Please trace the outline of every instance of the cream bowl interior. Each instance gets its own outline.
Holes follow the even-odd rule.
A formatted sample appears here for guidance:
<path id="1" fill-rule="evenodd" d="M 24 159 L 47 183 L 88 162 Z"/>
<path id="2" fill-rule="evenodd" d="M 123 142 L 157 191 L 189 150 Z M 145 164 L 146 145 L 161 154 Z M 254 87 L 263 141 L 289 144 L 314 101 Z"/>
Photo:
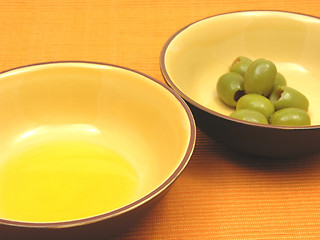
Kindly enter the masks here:
<path id="1" fill-rule="evenodd" d="M 269 59 L 275 63 L 279 72 L 286 77 L 288 86 L 295 88 L 305 94 L 310 102 L 309 114 L 313 125 L 320 125 L 320 112 L 318 108 L 320 104 L 320 95 L 318 90 L 320 86 L 320 74 L 319 61 L 320 51 L 319 45 L 320 39 L 320 20 L 314 17 L 286 12 L 270 11 L 249 11 L 224 14 L 211 17 L 191 24 L 172 36 L 164 47 L 161 58 L 161 67 L 167 82 L 189 102 L 198 107 L 210 113 L 216 112 L 228 116 L 233 110 L 222 103 L 216 94 L 216 84 L 219 77 L 226 72 L 234 59 L 239 56 L 245 56 L 252 59 L 263 58 Z"/>
<path id="2" fill-rule="evenodd" d="M 109 171 L 102 177 L 95 179 L 97 172 L 101 173 L 100 164 L 95 168 L 91 166 L 91 151 L 103 155 L 107 148 L 124 159 L 136 175 L 137 186 L 131 196 L 125 199 L 112 209 L 95 209 L 74 217 L 59 215 L 55 218 L 29 218 L 28 214 L 24 215 L 6 215 L 6 202 L 0 193 L 0 223 L 19 224 L 24 222 L 47 223 L 57 222 L 70 226 L 74 220 L 84 219 L 88 222 L 115 216 L 141 205 L 160 194 L 173 182 L 185 167 L 193 151 L 195 138 L 195 128 L 192 116 L 187 106 L 179 96 L 163 84 L 149 77 L 131 70 L 111 65 L 81 62 L 58 62 L 40 64 L 18 68 L 0 74 L 0 150 L 0 170 L 21 156 L 27 155 L 31 158 L 43 158 L 40 163 L 32 159 L 9 169 L 5 176 L 11 176 L 15 170 L 32 168 L 34 164 L 45 164 L 47 158 L 54 162 L 46 168 L 34 167 L 31 174 L 38 181 L 49 181 L 46 176 L 52 174 L 50 186 L 56 191 L 57 198 L 51 203 L 58 206 L 53 210 L 60 211 L 61 203 L 56 203 L 71 191 L 72 186 L 67 187 L 70 180 L 74 185 L 80 172 L 86 167 L 92 170 L 81 180 L 85 182 L 82 195 L 89 198 L 90 203 L 82 202 L 80 206 L 75 198 L 73 203 L 68 202 L 66 208 L 74 208 L 75 213 L 80 208 L 95 208 L 103 196 L 120 198 L 122 189 L 113 189 L 110 194 L 108 188 L 100 189 L 96 187 L 106 184 L 112 185 L 113 173 Z M 58 141 L 69 150 L 77 145 L 70 145 L 69 141 L 80 141 L 83 148 L 82 153 L 85 159 L 81 162 L 82 166 L 76 164 L 55 162 L 54 156 L 48 158 L 43 154 L 50 151 L 55 154 L 57 146 L 47 146 L 47 150 L 30 153 L 23 154 L 27 151 L 49 141 Z M 23 197 L 27 192 L 23 188 L 28 180 L 22 178 L 14 186 L 21 189 L 12 189 L 16 191 L 24 191 L 11 196 Z M 46 209 L 46 199 L 39 199 L 38 206 L 30 206 L 36 215 L 37 208 Z M 68 171 L 70 179 L 59 179 L 60 171 Z M 0 188 L 6 186 L 8 180 L 0 174 Z M 17 208 L 29 199 L 14 199 Z M 88 150 L 88 144 L 94 146 Z M 37 179 L 38 175 L 46 179 Z M 109 177 L 109 183 L 104 183 Z M 46 173 L 40 174 L 45 169 Z M 125 169 L 121 174 L 126 174 Z M 32 186 L 28 186 L 32 191 Z"/>

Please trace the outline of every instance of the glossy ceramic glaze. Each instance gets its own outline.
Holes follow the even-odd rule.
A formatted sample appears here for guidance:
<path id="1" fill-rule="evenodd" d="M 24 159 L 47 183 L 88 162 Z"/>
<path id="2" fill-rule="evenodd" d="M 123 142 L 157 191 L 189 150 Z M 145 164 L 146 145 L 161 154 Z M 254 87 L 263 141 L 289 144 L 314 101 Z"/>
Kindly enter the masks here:
<path id="1" fill-rule="evenodd" d="M 211 135 L 229 146 L 242 152 L 260 156 L 277 157 L 295 156 L 319 151 L 314 139 L 320 136 L 320 113 L 318 109 L 320 98 L 318 91 L 320 84 L 319 56 L 320 52 L 318 45 L 320 38 L 320 20 L 314 17 L 293 13 L 274 11 L 246 11 L 223 14 L 207 18 L 191 24 L 180 30 L 169 39 L 163 49 L 161 57 L 161 67 L 164 77 L 169 85 L 175 90 L 191 105 L 197 122 Z M 312 127 L 276 127 L 268 125 L 253 124 L 232 119 L 228 116 L 233 110 L 222 103 L 216 92 L 217 79 L 223 74 L 227 72 L 233 60 L 239 56 L 245 56 L 252 59 L 263 58 L 269 59 L 275 63 L 279 72 L 286 77 L 288 85 L 299 90 L 307 96 L 310 102 L 309 112 L 312 123 Z"/>
<path id="2" fill-rule="evenodd" d="M 133 223 L 138 215 L 146 209 L 172 184 L 187 164 L 193 150 L 195 141 L 195 128 L 193 118 L 189 109 L 182 99 L 174 92 L 163 84 L 143 74 L 124 68 L 106 64 L 83 62 L 56 62 L 39 64 L 19 68 L 4 72 L 0 74 L 0 99 L 1 131 L 0 146 L 2 150 L 0 156 L 0 166 L 6 162 L 13 153 L 39 143 L 54 139 L 63 139 L 67 141 L 71 139 L 84 140 L 107 148 L 120 154 L 132 166 L 139 180 L 139 184 L 134 197 L 115 209 L 90 216 L 79 218 L 54 221 L 24 221 L 20 219 L 7 219 L 0 216 L 0 228 L 9 240 L 12 232 L 16 238 L 20 233 L 30 237 L 39 235 L 49 237 L 73 236 L 79 238 L 90 235 L 103 238 L 117 231 L 124 231 L 126 226 Z M 88 191 L 89 195 L 95 193 Z"/>

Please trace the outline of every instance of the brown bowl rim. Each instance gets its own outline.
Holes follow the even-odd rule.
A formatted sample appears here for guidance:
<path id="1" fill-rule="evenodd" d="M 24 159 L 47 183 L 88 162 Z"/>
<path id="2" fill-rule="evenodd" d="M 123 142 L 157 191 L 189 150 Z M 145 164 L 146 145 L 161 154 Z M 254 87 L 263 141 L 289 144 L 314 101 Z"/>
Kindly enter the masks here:
<path id="1" fill-rule="evenodd" d="M 241 13 L 258 13 L 262 14 L 267 13 L 283 13 L 287 14 L 298 15 L 312 18 L 320 20 L 320 18 L 312 15 L 296 12 L 277 10 L 244 10 L 242 11 L 235 11 L 227 12 L 206 17 L 195 21 L 183 27 L 174 33 L 165 43 L 162 49 L 160 56 L 160 69 L 164 79 L 168 85 L 172 88 L 185 100 L 196 108 L 215 116 L 229 121 L 247 125 L 255 127 L 271 129 L 279 129 L 287 131 L 298 130 L 307 130 L 316 129 L 320 128 L 319 124 L 315 125 L 305 126 L 280 126 L 263 124 L 250 122 L 233 118 L 215 111 L 209 108 L 208 108 L 192 99 L 188 96 L 181 90 L 179 88 L 170 77 L 166 67 L 165 60 L 166 53 L 168 48 L 171 43 L 179 34 L 187 29 L 191 26 L 203 21 L 217 17 L 225 15 L 229 15 Z"/>
<path id="2" fill-rule="evenodd" d="M 37 228 L 65 228 L 79 226 L 107 220 L 126 213 L 137 208 L 150 201 L 163 192 L 176 180 L 187 165 L 192 155 L 195 146 L 196 134 L 196 125 L 191 111 L 183 99 L 172 89 L 164 83 L 148 75 L 133 69 L 113 64 L 91 61 L 65 60 L 63 61 L 52 61 L 36 63 L 21 66 L 3 71 L 0 72 L 1 75 L 8 72 L 29 67 L 46 65 L 50 65 L 64 63 L 69 64 L 80 63 L 104 66 L 121 69 L 138 74 L 152 81 L 171 93 L 181 105 L 185 111 L 188 117 L 190 132 L 190 136 L 186 150 L 178 166 L 165 181 L 149 193 L 138 199 L 124 206 L 108 212 L 97 215 L 79 219 L 53 222 L 37 222 L 21 221 L 2 219 L 0 217 L 0 224 L 9 225 L 18 227 Z"/>

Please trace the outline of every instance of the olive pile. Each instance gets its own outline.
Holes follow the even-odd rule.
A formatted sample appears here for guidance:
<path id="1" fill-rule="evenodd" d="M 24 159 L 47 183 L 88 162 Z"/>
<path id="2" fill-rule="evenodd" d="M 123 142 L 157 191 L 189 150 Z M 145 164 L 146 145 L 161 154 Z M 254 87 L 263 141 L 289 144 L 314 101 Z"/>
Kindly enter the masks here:
<path id="1" fill-rule="evenodd" d="M 288 86 L 285 77 L 278 72 L 274 63 L 265 59 L 258 59 L 253 61 L 246 57 L 240 56 L 233 61 L 228 72 L 220 77 L 217 83 L 217 92 L 220 99 L 228 106 L 235 108 L 235 111 L 231 113 L 231 117 L 238 119 L 257 123 L 287 126 L 297 126 L 310 125 L 311 121 L 308 113 L 309 101 L 302 93 Z"/>

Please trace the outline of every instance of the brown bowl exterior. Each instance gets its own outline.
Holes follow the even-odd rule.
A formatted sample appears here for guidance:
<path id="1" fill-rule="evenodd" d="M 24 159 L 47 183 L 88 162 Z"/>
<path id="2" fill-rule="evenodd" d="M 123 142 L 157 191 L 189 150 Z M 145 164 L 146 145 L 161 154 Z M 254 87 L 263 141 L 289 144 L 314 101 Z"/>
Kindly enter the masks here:
<path id="1" fill-rule="evenodd" d="M 195 117 L 197 126 L 214 139 L 239 152 L 255 156 L 274 158 L 282 158 L 297 157 L 314 154 L 320 151 L 319 145 L 316 139 L 320 139 L 320 129 L 311 127 L 303 128 L 293 128 L 295 129 L 280 127 L 267 127 L 260 124 L 248 124 L 210 113 L 200 108 L 189 103 L 190 108 Z"/>

